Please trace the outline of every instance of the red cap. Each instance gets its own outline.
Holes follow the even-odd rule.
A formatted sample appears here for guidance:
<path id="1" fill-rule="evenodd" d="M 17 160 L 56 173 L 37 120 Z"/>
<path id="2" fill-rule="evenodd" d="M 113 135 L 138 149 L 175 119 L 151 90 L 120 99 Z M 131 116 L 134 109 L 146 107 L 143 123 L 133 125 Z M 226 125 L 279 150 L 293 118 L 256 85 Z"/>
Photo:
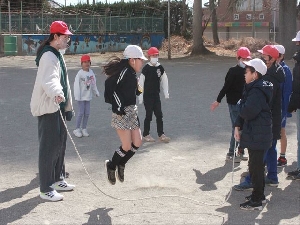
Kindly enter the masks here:
<path id="1" fill-rule="evenodd" d="M 240 47 L 237 52 L 237 57 L 240 57 L 245 59 L 248 58 L 246 59 L 251 59 L 251 55 L 250 50 L 246 47 Z"/>
<path id="2" fill-rule="evenodd" d="M 275 46 L 273 45 L 266 45 L 260 50 L 257 51 L 261 53 L 262 53 L 262 54 L 271 56 L 272 58 L 277 59 L 279 56 L 279 52 Z"/>
<path id="3" fill-rule="evenodd" d="M 91 61 L 90 58 L 90 56 L 86 54 L 84 55 L 82 55 L 81 60 L 81 62 Z"/>
<path id="4" fill-rule="evenodd" d="M 149 50 L 147 52 L 148 56 L 154 55 L 158 55 L 159 54 L 159 50 L 155 47 L 153 47 L 149 48 Z"/>
<path id="5" fill-rule="evenodd" d="M 70 32 L 66 23 L 62 21 L 56 21 L 52 22 L 52 23 L 50 27 L 50 31 L 51 35 L 53 33 L 58 33 L 66 35 L 72 35 L 72 33 Z"/>

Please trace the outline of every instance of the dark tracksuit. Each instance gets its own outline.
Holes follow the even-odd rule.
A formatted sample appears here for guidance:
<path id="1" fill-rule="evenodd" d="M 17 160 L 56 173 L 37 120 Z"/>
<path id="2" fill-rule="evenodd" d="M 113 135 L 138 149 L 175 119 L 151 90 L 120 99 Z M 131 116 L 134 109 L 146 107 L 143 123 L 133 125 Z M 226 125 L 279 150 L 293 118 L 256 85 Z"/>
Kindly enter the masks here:
<path id="1" fill-rule="evenodd" d="M 240 139 L 240 147 L 244 148 L 248 148 L 249 158 L 249 170 L 253 186 L 252 201 L 259 202 L 264 196 L 264 154 L 271 146 L 273 137 L 272 132 L 272 119 L 270 103 L 272 98 L 272 83 L 259 79 L 245 85 L 243 96 L 238 106 L 239 108 L 239 115 L 235 123 L 235 127 L 239 127 L 242 131 Z"/>
<path id="2" fill-rule="evenodd" d="M 163 127 L 163 114 L 161 109 L 160 90 L 161 81 L 164 89 L 165 97 L 168 98 L 168 83 L 167 76 L 163 67 L 163 66 L 158 63 L 155 67 L 149 63 L 144 66 L 141 74 L 139 83 L 142 88 L 143 86 L 143 95 L 140 95 L 143 99 L 146 112 L 146 116 L 144 122 L 144 126 L 143 137 L 149 135 L 150 129 L 150 125 L 152 118 L 153 112 L 156 117 L 157 128 L 157 132 L 159 137 L 164 134 Z M 140 102 L 141 104 L 141 99 Z"/>

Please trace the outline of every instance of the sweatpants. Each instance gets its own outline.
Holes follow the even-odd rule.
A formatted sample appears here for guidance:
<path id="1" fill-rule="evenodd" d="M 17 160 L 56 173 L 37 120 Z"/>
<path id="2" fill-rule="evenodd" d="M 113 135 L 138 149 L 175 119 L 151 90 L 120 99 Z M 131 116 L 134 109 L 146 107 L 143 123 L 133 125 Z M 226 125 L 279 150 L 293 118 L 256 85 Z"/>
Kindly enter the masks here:
<path id="1" fill-rule="evenodd" d="M 265 184 L 264 175 L 264 157 L 265 151 L 263 150 L 258 150 L 248 149 L 249 157 L 249 164 L 248 162 L 249 168 L 250 177 L 253 187 L 252 196 L 252 200 L 256 202 L 261 201 L 264 195 L 264 188 Z"/>
<path id="2" fill-rule="evenodd" d="M 160 97 L 158 94 L 157 96 L 153 96 L 149 97 L 148 96 L 144 96 L 144 103 L 146 114 L 146 116 L 144 122 L 144 128 L 143 135 L 144 137 L 150 134 L 150 124 L 152 120 L 153 112 L 156 118 L 157 128 L 157 133 L 159 137 L 163 134 L 164 134 L 163 127 L 163 116 L 161 108 L 161 102 Z"/>
<path id="3" fill-rule="evenodd" d="M 40 190 L 42 192 L 48 192 L 54 190 L 50 186 L 54 183 L 63 179 L 61 175 L 63 171 L 65 152 L 66 147 L 67 133 L 61 117 L 59 111 L 51 114 L 46 114 L 38 117 L 38 126 L 39 148 L 39 168 Z"/>
<path id="4" fill-rule="evenodd" d="M 77 101 L 78 105 L 78 110 L 76 122 L 76 129 L 79 128 L 86 129 L 88 120 L 90 113 L 90 101 Z M 82 123 L 82 127 L 81 125 Z"/>

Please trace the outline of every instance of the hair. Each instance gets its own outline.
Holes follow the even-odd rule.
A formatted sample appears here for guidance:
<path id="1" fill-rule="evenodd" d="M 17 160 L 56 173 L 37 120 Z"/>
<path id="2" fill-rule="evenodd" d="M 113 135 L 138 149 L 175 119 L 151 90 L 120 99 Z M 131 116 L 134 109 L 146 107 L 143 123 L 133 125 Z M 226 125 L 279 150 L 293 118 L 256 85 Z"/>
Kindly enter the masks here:
<path id="1" fill-rule="evenodd" d="M 54 35 L 57 34 L 59 36 L 64 35 L 60 33 L 51 33 L 48 38 L 49 39 L 44 40 L 40 45 L 37 50 L 37 54 L 38 56 L 40 52 L 41 52 L 45 45 L 50 45 L 50 42 L 54 40 Z"/>
<path id="2" fill-rule="evenodd" d="M 250 66 L 246 66 L 245 68 L 248 68 L 252 74 L 253 73 L 256 72 L 259 80 L 260 79 L 262 78 L 262 74 L 260 72 L 256 71 L 254 67 Z"/>
<path id="3" fill-rule="evenodd" d="M 127 59 L 120 59 L 119 57 L 115 56 L 110 59 L 110 60 L 107 64 L 103 66 L 103 70 L 104 74 L 108 76 L 108 77 L 116 75 L 120 73 L 124 68 L 125 67 L 129 66 L 129 60 Z"/>

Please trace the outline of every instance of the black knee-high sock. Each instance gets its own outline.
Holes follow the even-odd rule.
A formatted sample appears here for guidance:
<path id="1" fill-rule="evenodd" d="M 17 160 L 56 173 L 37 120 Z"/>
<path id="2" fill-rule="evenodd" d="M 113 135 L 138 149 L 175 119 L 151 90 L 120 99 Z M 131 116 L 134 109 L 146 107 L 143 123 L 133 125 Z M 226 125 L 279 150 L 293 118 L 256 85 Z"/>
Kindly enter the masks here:
<path id="1" fill-rule="evenodd" d="M 136 147 L 132 142 L 131 146 L 132 146 L 131 150 L 129 150 L 125 156 L 121 159 L 120 164 L 120 165 L 125 166 L 125 165 L 132 156 L 133 158 L 133 156 L 138 149 L 140 147 Z"/>
<path id="2" fill-rule="evenodd" d="M 122 149 L 122 146 L 120 146 L 119 149 L 116 150 L 114 154 L 110 163 L 109 164 L 109 168 L 115 170 L 117 165 L 119 165 L 121 161 L 127 154 L 127 152 Z"/>

